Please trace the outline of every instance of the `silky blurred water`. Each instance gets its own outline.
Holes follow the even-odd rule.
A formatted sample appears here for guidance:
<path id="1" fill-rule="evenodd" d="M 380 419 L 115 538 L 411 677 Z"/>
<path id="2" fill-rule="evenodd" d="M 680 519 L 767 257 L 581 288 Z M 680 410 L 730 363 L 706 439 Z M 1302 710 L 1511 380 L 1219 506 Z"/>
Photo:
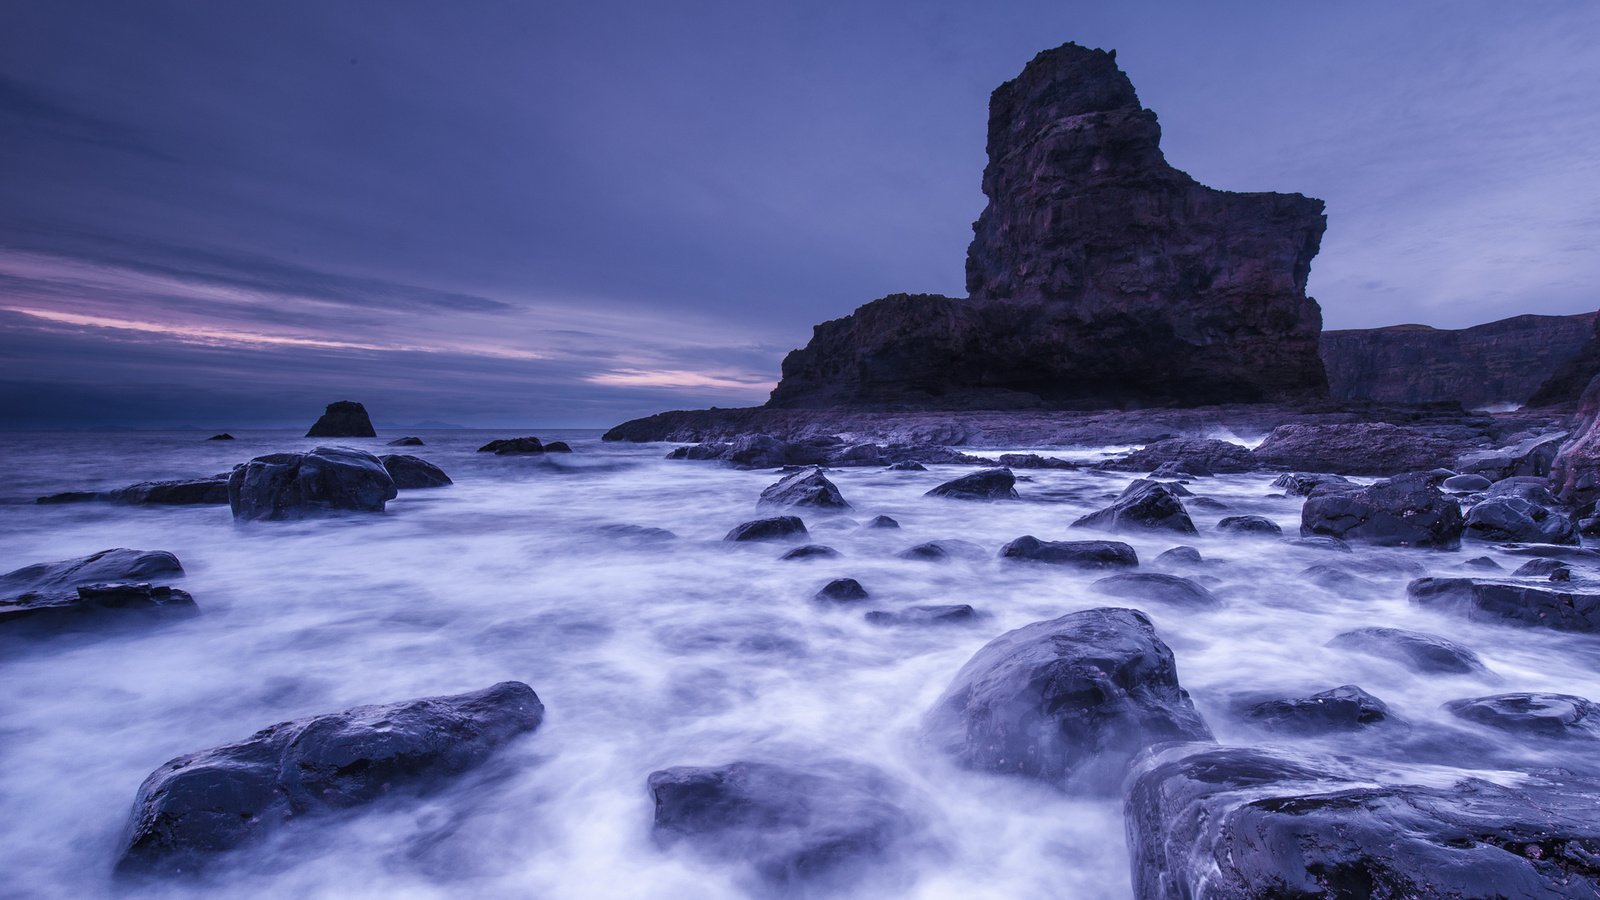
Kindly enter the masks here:
<path id="1" fill-rule="evenodd" d="M 454 487 L 402 492 L 386 514 L 236 526 L 225 507 L 34 506 L 36 495 L 222 472 L 256 455 L 329 443 L 387 452 L 381 440 L 307 440 L 286 433 L 238 432 L 236 442 L 208 442 L 194 432 L 0 435 L 0 571 L 120 547 L 174 551 L 202 614 L 148 630 L 58 637 L 7 650 L 0 666 L 0 890 L 5 896 L 722 898 L 746 896 L 737 870 L 654 844 L 646 776 L 662 766 L 837 757 L 875 764 L 903 783 L 924 837 L 886 861 L 859 896 L 924 898 L 1129 897 L 1120 802 L 1072 799 L 1037 783 L 958 770 L 917 741 L 919 722 L 958 668 L 986 641 L 1011 628 L 1086 607 L 1136 604 L 1095 595 L 1095 574 L 997 560 L 999 546 L 1025 533 L 1049 540 L 1098 537 L 1067 526 L 1113 497 L 1133 476 L 1091 471 L 1019 472 L 1022 502 L 978 504 L 923 497 L 925 490 L 971 469 L 829 471 L 855 510 L 847 518 L 804 514 L 814 540 L 842 551 L 839 560 L 778 561 L 786 546 L 724 544 L 727 529 L 756 515 L 755 498 L 778 475 L 662 458 L 666 446 L 602 444 L 596 432 L 540 433 L 573 443 L 574 454 L 507 458 L 472 452 L 495 433 L 432 431 L 413 452 L 445 468 Z M 1222 515 L 1261 514 L 1294 532 L 1301 501 L 1272 496 L 1269 474 L 1200 479 L 1190 487 L 1229 509 L 1195 511 L 1199 537 L 1124 536 L 1146 564 L 1178 542 L 1198 547 L 1208 563 L 1193 572 L 1227 602 L 1215 611 L 1143 606 L 1176 654 L 1180 678 L 1223 743 L 1269 744 L 1273 739 L 1230 717 L 1236 694 L 1261 691 L 1301 695 L 1356 682 L 1409 722 L 1424 760 L 1464 769 L 1573 765 L 1573 759 L 1452 722 L 1440 703 L 1507 690 L 1595 694 L 1600 653 L 1591 639 L 1481 624 L 1408 605 L 1403 588 L 1416 569 L 1456 573 L 1466 558 L 1486 553 L 1513 568 L 1523 560 L 1484 546 L 1453 553 L 1360 549 L 1352 556 L 1211 531 Z M 530 683 L 549 708 L 544 727 L 441 791 L 299 822 L 229 857 L 208 879 L 134 887 L 111 880 L 119 835 L 141 779 L 170 757 L 241 739 L 278 721 L 366 704 L 471 690 L 510 678 Z M 1422 676 L 1388 660 L 1324 647 L 1336 633 L 1371 624 L 1438 632 L 1479 651 L 1491 676 Z M 862 610 L 967 602 L 984 614 L 973 624 L 886 629 L 863 621 Z M 1357 597 L 1316 588 L 1298 574 L 1314 562 L 1361 567 L 1375 589 Z M 913 543 L 955 537 L 981 544 L 987 558 L 936 564 L 895 558 Z M 808 600 L 821 584 L 841 575 L 857 578 L 873 595 L 866 605 L 831 609 Z M 646 545 L 593 532 L 613 522 L 671 529 L 678 540 Z M 1397 753 L 1391 741 L 1334 740 L 1304 744 L 1357 755 Z M 853 524 L 882 513 L 900 520 L 902 530 L 858 530 Z"/>

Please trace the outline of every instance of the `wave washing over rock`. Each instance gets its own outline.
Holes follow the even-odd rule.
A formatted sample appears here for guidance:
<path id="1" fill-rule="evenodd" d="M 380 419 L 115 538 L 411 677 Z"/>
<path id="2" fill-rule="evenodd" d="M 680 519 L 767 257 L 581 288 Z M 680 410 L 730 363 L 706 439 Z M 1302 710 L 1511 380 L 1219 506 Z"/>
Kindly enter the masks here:
<path id="1" fill-rule="evenodd" d="M 33 497 L 215 472 L 267 455 L 311 452 L 327 440 L 241 430 L 232 443 L 158 434 L 0 436 L 10 475 L 0 495 L 0 570 L 71 560 L 0 577 L 4 603 L 145 599 L 161 588 L 193 599 L 179 617 L 134 603 L 55 627 L 0 617 L 0 799 L 0 867 L 17 896 L 400 896 L 984 898 L 1186 896 L 1219 865 L 1232 897 L 1334 892 L 1368 872 L 1396 896 L 1424 894 L 1430 867 L 1472 865 L 1447 887 L 1482 883 L 1537 896 L 1588 896 L 1597 873 L 1595 620 L 1569 611 L 1600 610 L 1600 556 L 1588 548 L 1478 540 L 1457 516 L 1434 519 L 1460 550 L 1394 546 L 1379 508 L 1521 500 L 1569 515 L 1535 477 L 1509 475 L 1485 490 L 1449 491 L 1435 472 L 1386 493 L 1357 480 L 1263 471 L 1158 479 L 1195 529 L 1090 527 L 1138 478 L 1164 454 L 1111 448 L 1048 451 L 1064 465 L 1016 469 L 1002 499 L 938 496 L 933 489 L 978 471 L 970 461 L 797 470 L 664 457 L 664 448 L 557 432 L 572 453 L 480 454 L 491 433 L 425 432 L 425 454 L 452 484 L 401 491 L 381 511 L 335 510 L 292 520 L 240 520 L 222 505 L 34 504 Z M 778 496 L 816 501 L 782 506 L 806 531 L 765 541 L 724 540 L 737 525 L 770 516 Z M 1338 511 L 1375 524 L 1317 538 L 1324 496 L 1353 498 Z M 1170 445 L 1194 466 L 1219 448 L 1190 440 Z M 1594 470 L 1581 440 L 1562 471 Z M 381 452 L 381 439 L 350 439 L 351 451 Z"/>

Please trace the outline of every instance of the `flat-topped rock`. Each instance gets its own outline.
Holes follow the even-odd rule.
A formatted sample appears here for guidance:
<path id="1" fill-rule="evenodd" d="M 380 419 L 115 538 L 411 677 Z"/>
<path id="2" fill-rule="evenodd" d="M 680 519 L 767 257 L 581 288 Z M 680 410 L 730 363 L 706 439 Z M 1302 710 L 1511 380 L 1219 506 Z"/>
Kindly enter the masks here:
<path id="1" fill-rule="evenodd" d="M 361 403 L 345 400 L 329 404 L 324 413 L 306 433 L 306 437 L 375 437 L 376 433 L 367 412 Z"/>
<path id="2" fill-rule="evenodd" d="M 347 448 L 319 447 L 307 453 L 281 453 L 256 458 L 235 468 L 228 480 L 229 505 L 236 520 L 280 520 L 343 512 L 383 513 L 387 502 L 398 494 L 395 482 L 381 461 L 371 453 Z"/>

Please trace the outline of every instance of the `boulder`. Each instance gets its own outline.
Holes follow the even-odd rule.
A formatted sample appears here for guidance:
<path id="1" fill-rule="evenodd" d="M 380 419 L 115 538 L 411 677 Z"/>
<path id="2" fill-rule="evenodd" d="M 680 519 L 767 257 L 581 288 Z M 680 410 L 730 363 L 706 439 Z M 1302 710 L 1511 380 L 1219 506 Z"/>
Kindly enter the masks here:
<path id="1" fill-rule="evenodd" d="M 897 520 L 885 515 L 877 515 L 865 523 L 861 528 L 868 529 L 886 529 L 897 530 L 901 527 Z"/>
<path id="2" fill-rule="evenodd" d="M 1566 564 L 1558 560 L 1546 558 L 1537 558 L 1524 564 L 1511 573 L 1513 577 L 1544 578 L 1551 580 L 1570 581 L 1572 572 Z"/>
<path id="3" fill-rule="evenodd" d="M 307 453 L 282 453 L 259 457 L 234 469 L 228 481 L 229 505 L 236 520 L 283 520 L 344 511 L 381 512 L 397 492 L 395 482 L 378 458 L 367 452 L 345 448 L 319 447 Z"/>
<path id="4" fill-rule="evenodd" d="M 454 483 L 443 470 L 431 463 L 416 456 L 400 454 L 391 454 L 380 457 L 380 461 L 393 480 L 397 489 L 417 489 L 447 486 Z"/>
<path id="5" fill-rule="evenodd" d="M 499 455 L 524 455 L 541 454 L 545 452 L 545 448 L 543 444 L 537 437 L 528 436 L 516 438 L 493 440 L 478 448 L 478 452 L 487 452 Z"/>
<path id="6" fill-rule="evenodd" d="M 195 871 L 219 855 L 291 820 L 308 815 L 360 806 L 395 794 L 419 790 L 478 765 L 513 738 L 539 728 L 545 707 L 527 684 L 505 682 L 480 691 L 349 710 L 281 723 L 259 731 L 246 740 L 173 759 L 152 773 L 139 788 L 117 863 L 118 872 L 163 874 Z"/>
<path id="7" fill-rule="evenodd" d="M 1203 560 L 1199 551 L 1195 548 L 1189 546 L 1181 545 L 1165 550 L 1155 558 L 1154 564 L 1160 566 L 1192 566 L 1201 564 Z"/>
<path id="8" fill-rule="evenodd" d="M 1470 578 L 1421 578 L 1411 582 L 1406 589 L 1411 601 L 1422 606 L 1458 612 L 1474 620 L 1575 632 L 1600 632 L 1600 593 L 1589 593 Z"/>
<path id="9" fill-rule="evenodd" d="M 406 436 L 387 442 L 387 446 L 400 447 L 409 447 L 424 446 L 424 442 L 421 438 L 413 436 Z"/>
<path id="10" fill-rule="evenodd" d="M 1019 498 L 1014 488 L 1015 478 L 1012 472 L 1005 468 L 990 468 L 966 475 L 940 485 L 926 492 L 925 496 L 931 496 L 967 500 L 1014 500 Z"/>
<path id="11" fill-rule="evenodd" d="M 85 626 L 103 627 L 124 621 L 146 623 L 154 616 L 188 615 L 195 611 L 194 601 L 188 593 L 157 582 L 181 576 L 184 572 L 175 556 L 168 552 L 114 549 L 75 559 L 26 566 L 0 576 L 0 630 L 9 635 L 33 636 Z"/>
<path id="12" fill-rule="evenodd" d="M 1190 579 L 1169 574 L 1140 572 L 1119 574 L 1100 579 L 1091 585 L 1092 589 L 1104 594 L 1126 600 L 1144 602 L 1148 601 L 1189 608 L 1213 608 L 1222 606 L 1222 601 L 1204 586 Z"/>
<path id="13" fill-rule="evenodd" d="M 800 471 L 786 476 L 761 492 L 757 507 L 773 509 L 797 508 L 812 508 L 826 510 L 851 510 L 851 506 L 843 497 L 836 485 L 827 478 L 818 467 L 807 471 Z"/>
<path id="14" fill-rule="evenodd" d="M 779 558 L 786 561 L 793 560 L 829 559 L 841 557 L 840 552 L 829 546 L 818 544 L 807 544 L 788 550 Z"/>
<path id="15" fill-rule="evenodd" d="M 1600 705 L 1583 697 L 1552 693 L 1507 693 L 1489 696 L 1451 701 L 1444 705 L 1444 709 L 1459 718 L 1510 733 L 1536 738 L 1577 739 L 1590 740 L 1600 739 Z"/>
<path id="16" fill-rule="evenodd" d="M 1327 646 L 1355 651 L 1391 660 L 1419 673 L 1430 674 L 1482 674 L 1488 671 L 1474 651 L 1438 635 L 1385 627 L 1364 627 L 1339 634 L 1328 642 Z"/>
<path id="17" fill-rule="evenodd" d="M 856 762 L 822 759 L 803 764 L 739 761 L 715 767 L 679 766 L 650 773 L 647 784 L 654 803 L 654 838 L 665 847 L 685 845 L 704 858 L 731 865 L 748 866 L 750 877 L 762 886 L 756 892 L 840 889 L 866 872 L 872 863 L 915 834 L 915 823 L 896 803 L 902 790 L 881 771 Z"/>
<path id="18" fill-rule="evenodd" d="M 1170 485 L 1145 479 L 1137 479 L 1130 484 L 1109 507 L 1082 517 L 1072 523 L 1072 527 L 1087 527 L 1110 531 L 1173 531 L 1185 534 L 1196 534 L 1197 530 L 1177 493 Z"/>
<path id="19" fill-rule="evenodd" d="M 818 590 L 812 599 L 823 602 L 838 603 L 850 603 L 862 601 L 868 599 L 870 595 L 862 585 L 854 578 L 840 578 L 831 581 Z"/>
<path id="20" fill-rule="evenodd" d="M 1203 477 L 1215 474 L 1243 473 L 1253 471 L 1260 465 L 1248 447 L 1221 440 L 1193 438 L 1173 438 L 1152 443 L 1123 457 L 1106 462 L 1104 468 L 1124 471 L 1147 472 L 1171 465 L 1173 472 L 1186 472 L 1194 476 Z"/>
<path id="21" fill-rule="evenodd" d="M 571 446 L 566 442 L 557 440 L 544 443 L 543 448 L 545 453 L 569 453 L 573 452 Z"/>
<path id="22" fill-rule="evenodd" d="M 898 558 L 911 560 L 934 561 L 944 561 L 956 558 L 978 559 L 987 555 L 984 549 L 975 543 L 958 539 L 945 539 L 921 543 L 897 554 Z"/>
<path id="23" fill-rule="evenodd" d="M 1370 594 L 1375 592 L 1378 586 L 1374 582 L 1353 573 L 1339 566 L 1324 563 L 1310 566 L 1300 572 L 1299 577 L 1328 590 L 1348 595 L 1353 594 Z"/>
<path id="24" fill-rule="evenodd" d="M 1360 486 L 1340 475 L 1309 473 L 1283 473 L 1272 482 L 1273 487 L 1282 488 L 1287 496 L 1308 496 L 1318 489 L 1335 490 L 1355 490 Z"/>
<path id="25" fill-rule="evenodd" d="M 1595 375 L 1584 390 L 1574 417 L 1570 437 L 1562 446 L 1551 466 L 1550 479 L 1551 488 L 1561 501 L 1577 508 L 1592 508 L 1600 497 L 1600 375 Z"/>
<path id="26" fill-rule="evenodd" d="M 1064 565 L 1087 569 L 1138 567 L 1137 556 L 1133 548 L 1126 543 L 1111 541 L 1041 541 L 1031 535 L 1025 535 L 1008 543 L 1001 548 L 999 556 L 1004 559 Z"/>
<path id="27" fill-rule="evenodd" d="M 1287 424 L 1275 428 L 1253 452 L 1260 465 L 1344 475 L 1384 475 L 1400 472 L 1428 470 L 1454 462 L 1458 447 L 1456 442 L 1427 431 L 1382 422 L 1339 424 Z"/>
<path id="28" fill-rule="evenodd" d="M 1211 733 L 1178 681 L 1175 660 L 1146 616 L 1138 610 L 1103 608 L 1077 612 L 1010 631 L 988 643 L 961 669 L 927 718 L 926 736 L 965 766 L 981 770 L 1026 775 L 1082 793 L 1107 794 L 1117 791 L 1130 759 L 1143 748 L 1165 741 L 1210 740 Z"/>
<path id="29" fill-rule="evenodd" d="M 338 401 L 328 405 L 324 413 L 307 432 L 305 436 L 321 438 L 334 437 L 338 438 L 351 437 L 376 437 L 375 431 L 367 412 L 362 404 L 351 401 Z"/>
<path id="30" fill-rule="evenodd" d="M 797 540 L 808 536 L 808 532 L 802 520 L 795 516 L 776 516 L 748 521 L 734 527 L 725 537 L 724 541 L 735 542 L 765 541 L 774 540 Z"/>
<path id="31" fill-rule="evenodd" d="M 1218 521 L 1216 528 L 1220 533 L 1251 534 L 1274 536 L 1282 536 L 1282 530 L 1280 526 L 1265 517 L 1254 515 L 1244 515 L 1226 517 Z"/>
<path id="32" fill-rule="evenodd" d="M 208 438 L 205 440 L 212 441 L 231 441 L 236 439 L 231 434 L 225 433 L 219 433 Z"/>
<path id="33" fill-rule="evenodd" d="M 1078 463 L 1051 457 L 1044 457 L 1037 454 L 1008 453 L 1000 455 L 996 461 L 1003 467 L 1014 469 L 1076 470 L 1083 467 Z"/>
<path id="34" fill-rule="evenodd" d="M 1555 774 L 1521 777 L 1511 787 L 1470 776 L 1453 783 L 1399 784 L 1385 772 L 1354 767 L 1349 762 L 1258 749 L 1178 747 L 1144 757 L 1130 779 L 1124 806 L 1135 897 L 1159 900 L 1186 898 L 1407 898 L 1576 897 L 1600 894 L 1600 815 L 1600 785 L 1591 779 Z"/>
<path id="35" fill-rule="evenodd" d="M 1474 493 L 1488 490 L 1491 486 L 1491 481 L 1482 475 L 1476 474 L 1461 474 L 1445 479 L 1441 486 L 1444 490 L 1455 493 Z"/>
<path id="36" fill-rule="evenodd" d="M 1563 431 L 1532 437 L 1512 445 L 1493 450 L 1472 452 L 1459 457 L 1454 467 L 1459 473 L 1481 475 L 1493 483 L 1511 477 L 1523 476 L 1544 478 L 1550 474 L 1552 464 L 1568 434 Z"/>
<path id="37" fill-rule="evenodd" d="M 75 597 L 78 586 L 109 582 L 139 582 L 164 580 L 182 576 L 184 571 L 177 558 L 168 551 L 144 551 L 118 548 L 98 552 L 87 556 L 52 562 L 31 564 L 0 576 L 0 601 L 15 602 L 31 598 L 50 598 Z"/>
<path id="38" fill-rule="evenodd" d="M 1242 714 L 1246 720 L 1269 731 L 1300 735 L 1355 731 L 1394 720 L 1391 712 L 1382 701 L 1355 685 L 1347 684 L 1306 697 L 1274 699 L 1251 704 Z"/>
<path id="39" fill-rule="evenodd" d="M 866 621 L 874 625 L 895 626 L 909 626 L 966 623 L 978 618 L 978 614 L 974 608 L 966 604 L 954 605 L 918 605 L 896 610 L 876 610 L 867 612 L 864 617 Z"/>
<path id="40" fill-rule="evenodd" d="M 1475 504 L 1469 509 L 1464 522 L 1464 533 L 1467 537 L 1498 543 L 1507 542 L 1561 544 L 1577 545 L 1580 541 L 1575 524 L 1565 511 L 1558 508 L 1545 506 L 1517 496 L 1497 496 L 1487 498 Z"/>
<path id="41" fill-rule="evenodd" d="M 1350 492 L 1313 493 L 1302 506 L 1302 536 L 1320 535 L 1387 546 L 1405 546 L 1452 550 L 1459 547 L 1465 523 L 1459 505 L 1432 485 L 1427 475 L 1402 475 Z"/>
<path id="42" fill-rule="evenodd" d="M 926 466 L 921 463 L 912 461 L 903 461 L 890 464 L 887 468 L 892 471 L 927 471 Z"/>
<path id="43" fill-rule="evenodd" d="M 226 505 L 229 501 L 226 476 L 208 479 L 180 480 L 138 483 L 109 492 L 107 499 L 114 503 L 124 505 Z"/>

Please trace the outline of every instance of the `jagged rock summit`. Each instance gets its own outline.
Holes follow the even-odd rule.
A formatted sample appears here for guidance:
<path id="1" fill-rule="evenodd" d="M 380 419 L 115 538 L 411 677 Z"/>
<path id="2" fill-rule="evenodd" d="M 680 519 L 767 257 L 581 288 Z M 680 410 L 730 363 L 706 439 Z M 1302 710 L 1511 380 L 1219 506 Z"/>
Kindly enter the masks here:
<path id="1" fill-rule="evenodd" d="M 990 201 L 977 222 L 967 260 L 968 299 L 899 294 L 864 305 L 850 316 L 818 325 L 809 345 L 788 355 L 769 406 L 783 408 L 848 407 L 898 409 L 1096 408 L 1284 401 L 1324 395 L 1328 386 L 1318 351 L 1321 311 L 1304 289 L 1326 222 L 1321 201 L 1295 194 L 1226 192 L 1206 187 L 1167 163 L 1159 147 L 1160 127 L 1110 53 L 1069 43 L 1041 54 L 992 94 L 983 189 Z"/>
<path id="2" fill-rule="evenodd" d="M 325 412 L 307 432 L 306 437 L 376 437 L 375 431 L 367 412 L 361 403 L 346 400 L 333 402 L 327 406 Z"/>

